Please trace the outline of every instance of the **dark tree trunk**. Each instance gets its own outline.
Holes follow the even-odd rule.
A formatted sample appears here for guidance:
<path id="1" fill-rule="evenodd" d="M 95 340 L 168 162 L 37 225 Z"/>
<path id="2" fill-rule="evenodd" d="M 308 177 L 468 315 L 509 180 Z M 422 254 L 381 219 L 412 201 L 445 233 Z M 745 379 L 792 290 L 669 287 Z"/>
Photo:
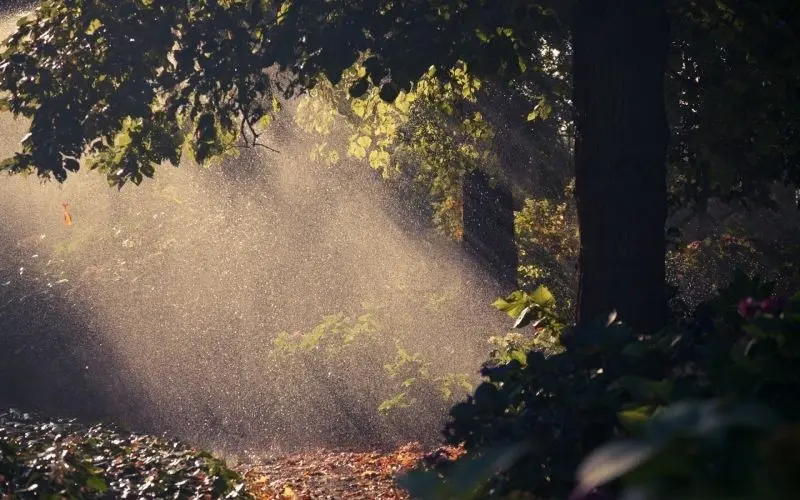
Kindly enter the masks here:
<path id="1" fill-rule="evenodd" d="M 587 322 L 616 308 L 620 318 L 638 332 L 649 333 L 663 326 L 667 317 L 665 290 L 665 223 L 667 212 L 666 189 L 666 150 L 669 138 L 665 109 L 664 79 L 670 36 L 665 0 L 577 0 L 574 6 L 572 31 L 574 55 L 573 79 L 576 116 L 576 190 L 581 237 L 578 322 Z"/>
<path id="2" fill-rule="evenodd" d="M 463 245 L 467 252 L 483 265 L 492 269 L 499 275 L 501 285 L 509 291 L 517 288 L 517 271 L 518 259 L 515 238 L 513 199 L 510 190 L 503 186 L 491 186 L 488 177 L 482 171 L 473 171 L 466 175 L 463 182 Z"/>

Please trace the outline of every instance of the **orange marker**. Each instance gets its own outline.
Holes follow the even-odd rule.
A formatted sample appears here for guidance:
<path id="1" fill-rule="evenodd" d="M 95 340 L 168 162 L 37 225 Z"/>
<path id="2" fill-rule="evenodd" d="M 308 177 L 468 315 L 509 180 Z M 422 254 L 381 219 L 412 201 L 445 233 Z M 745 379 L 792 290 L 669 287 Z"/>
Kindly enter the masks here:
<path id="1" fill-rule="evenodd" d="M 64 222 L 67 226 L 71 226 L 73 224 L 72 217 L 68 211 L 69 207 L 68 203 L 64 202 L 63 204 L 62 202 Z"/>

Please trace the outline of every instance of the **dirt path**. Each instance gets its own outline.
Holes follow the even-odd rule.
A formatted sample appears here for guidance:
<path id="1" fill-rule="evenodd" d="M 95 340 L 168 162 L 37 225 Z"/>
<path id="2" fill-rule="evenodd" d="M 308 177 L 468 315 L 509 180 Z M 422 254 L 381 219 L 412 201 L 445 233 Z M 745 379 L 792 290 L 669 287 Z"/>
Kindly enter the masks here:
<path id="1" fill-rule="evenodd" d="M 455 457 L 460 451 L 450 448 L 442 448 L 427 454 L 418 443 L 409 443 L 390 453 L 371 452 L 363 453 L 322 450 L 291 455 L 278 459 L 270 460 L 260 465 L 246 465 L 238 467 L 238 471 L 245 476 L 249 491 L 261 500 L 294 499 L 298 500 L 315 499 L 343 499 L 396 500 L 409 498 L 407 494 L 397 486 L 395 480 L 398 475 L 412 468 L 422 460 L 430 461 L 440 457 Z"/>

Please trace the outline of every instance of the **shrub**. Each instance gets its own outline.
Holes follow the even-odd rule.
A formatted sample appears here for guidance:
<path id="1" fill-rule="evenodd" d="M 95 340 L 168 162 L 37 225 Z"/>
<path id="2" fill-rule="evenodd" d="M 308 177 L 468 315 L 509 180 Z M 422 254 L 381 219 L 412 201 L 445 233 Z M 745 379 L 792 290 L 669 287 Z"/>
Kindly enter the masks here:
<path id="1" fill-rule="evenodd" d="M 579 235 L 574 197 L 574 179 L 566 187 L 562 196 L 555 200 L 544 198 L 526 198 L 523 207 L 515 213 L 515 233 L 519 256 L 519 279 L 523 287 L 534 283 L 547 285 L 560 299 L 560 306 L 563 311 L 570 311 L 574 302 L 578 276 L 577 267 L 579 248 Z"/>
<path id="2" fill-rule="evenodd" d="M 705 401 L 687 401 L 671 405 L 640 424 L 631 437 L 614 441 L 593 452 L 578 469 L 579 484 L 570 499 L 584 499 L 586 492 L 602 490 L 608 492 L 616 490 L 619 497 L 647 500 L 688 499 L 791 499 L 796 497 L 800 467 L 800 442 L 797 425 L 780 426 L 778 417 L 764 405 L 726 403 L 718 400 Z"/>
<path id="3" fill-rule="evenodd" d="M 7 498 L 109 499 L 114 498 L 226 498 L 249 499 L 253 497 L 245 491 L 243 478 L 207 453 L 193 450 L 178 442 L 124 432 L 102 425 L 84 427 L 73 421 L 65 420 L 44 421 L 13 409 L 0 414 L 0 496 Z"/>
<path id="4" fill-rule="evenodd" d="M 800 384 L 800 294 L 786 301 L 770 296 L 773 286 L 737 273 L 732 283 L 714 299 L 699 306 L 692 320 L 649 336 L 635 335 L 614 313 L 587 326 L 566 328 L 552 317 L 552 300 L 537 304 L 533 297 L 548 297 L 541 290 L 529 295 L 519 292 L 494 304 L 516 319 L 515 326 L 534 325 L 539 336 L 558 340 L 559 346 L 545 350 L 531 342 L 514 345 L 485 364 L 482 371 L 485 379 L 468 399 L 453 406 L 445 432 L 447 443 L 463 445 L 468 453 L 444 468 L 413 471 L 403 482 L 415 496 L 427 498 L 463 497 L 502 498 L 524 494 L 537 499 L 566 498 L 575 485 L 575 472 L 586 455 L 608 440 L 630 436 L 655 414 L 654 426 L 671 414 L 663 408 L 679 401 L 753 401 L 766 405 L 788 420 L 800 418 L 800 406 L 796 398 Z M 771 427 L 750 425 L 751 437 L 739 444 L 750 446 Z M 738 443 L 725 441 L 720 457 L 731 457 L 726 447 Z M 586 482 L 582 494 L 603 481 Z M 458 481 L 464 469 L 471 481 Z M 618 472 L 616 479 L 634 471 Z M 593 495 L 610 494 L 601 490 Z"/>
<path id="5" fill-rule="evenodd" d="M 386 331 L 378 308 L 365 308 L 360 315 L 350 316 L 340 313 L 323 317 L 321 321 L 308 331 L 291 334 L 283 332 L 274 339 L 268 356 L 273 364 L 298 364 L 328 375 L 334 382 L 330 386 L 349 394 L 349 400 L 356 401 L 352 394 L 361 393 L 374 410 L 385 416 L 391 414 L 395 422 L 409 416 L 405 409 L 415 408 L 420 403 L 439 403 L 445 408 L 472 391 L 471 377 L 462 373 L 445 373 L 435 367 L 431 360 L 425 358 L 421 353 L 407 349 L 399 338 Z M 353 375 L 352 366 L 361 366 L 367 369 L 370 364 L 383 377 L 365 377 L 359 382 Z"/>

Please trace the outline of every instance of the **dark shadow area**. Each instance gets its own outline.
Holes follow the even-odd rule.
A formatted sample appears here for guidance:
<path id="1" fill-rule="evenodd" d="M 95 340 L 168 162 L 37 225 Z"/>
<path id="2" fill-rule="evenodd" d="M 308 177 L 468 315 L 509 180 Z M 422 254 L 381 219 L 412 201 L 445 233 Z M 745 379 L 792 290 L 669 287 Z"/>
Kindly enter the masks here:
<path id="1" fill-rule="evenodd" d="M 504 186 L 513 191 L 515 207 L 520 208 L 526 196 L 557 199 L 563 196 L 565 186 L 574 175 L 572 147 L 561 129 L 563 123 L 556 119 L 539 119 L 529 122 L 526 117 L 536 104 L 530 96 L 525 95 L 519 90 L 487 80 L 482 88 L 478 109 L 495 132 L 491 145 L 499 160 L 497 177 Z"/>
<path id="2" fill-rule="evenodd" d="M 519 287 L 517 278 L 518 252 L 515 242 L 515 226 L 512 195 L 510 190 L 501 185 L 492 186 L 488 176 L 482 172 L 476 171 L 467 174 L 463 182 L 463 219 L 464 229 L 463 244 L 465 249 L 479 263 L 493 270 L 509 293 Z"/>
<path id="3" fill-rule="evenodd" d="M 13 231 L 6 227 L 0 243 L 2 258 L 0 265 L 0 402 L 0 407 L 16 407 L 23 411 L 34 411 L 48 415 L 75 418 L 87 422 L 114 419 L 115 423 L 141 429 L 148 419 L 146 396 L 126 372 L 125 365 L 103 342 L 103 337 L 82 320 L 87 317 L 82 302 L 62 293 L 63 284 L 58 277 L 44 275 L 26 264 L 39 257 L 23 244 L 21 249 Z M 129 415 L 130 419 L 119 419 L 119 415 Z"/>

